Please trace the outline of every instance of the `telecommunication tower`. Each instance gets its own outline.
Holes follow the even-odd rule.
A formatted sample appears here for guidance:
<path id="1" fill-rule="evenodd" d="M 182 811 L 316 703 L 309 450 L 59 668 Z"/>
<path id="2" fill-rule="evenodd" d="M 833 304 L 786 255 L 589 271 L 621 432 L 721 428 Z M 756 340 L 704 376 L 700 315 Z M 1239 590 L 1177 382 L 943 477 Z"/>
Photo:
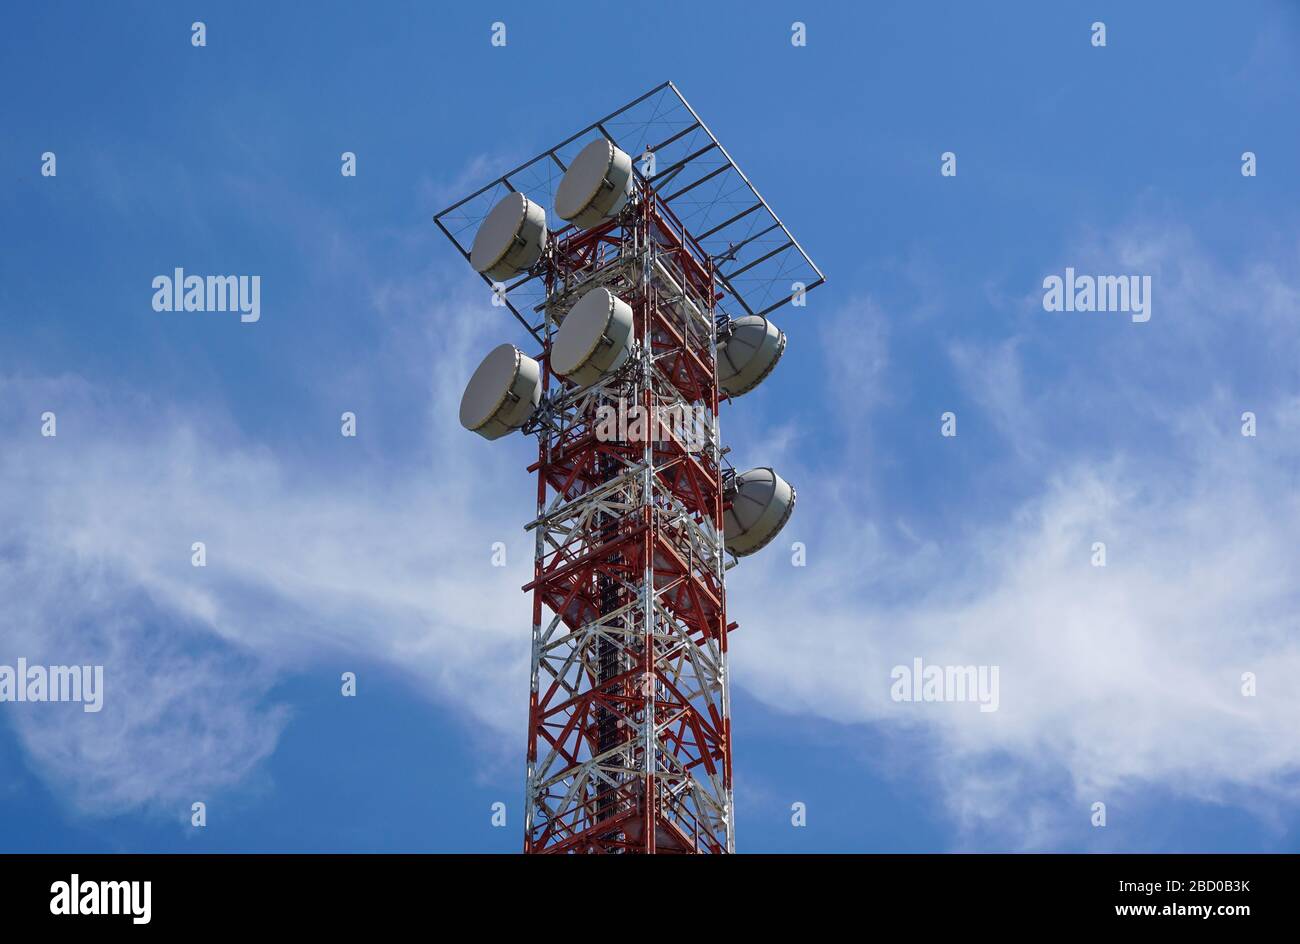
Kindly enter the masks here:
<path id="1" fill-rule="evenodd" d="M 804 294 L 824 282 L 822 274 L 679 92 L 668 81 L 437 214 L 435 222 L 532 337 L 534 356 L 506 342 L 490 352 L 470 378 L 459 410 L 462 426 L 492 440 L 520 430 L 538 439 L 536 518 L 526 526 L 535 536 L 531 659 L 524 850 L 529 853 L 724 853 L 735 848 L 728 664 L 727 569 L 771 541 L 793 513 L 796 491 L 769 467 L 736 472 L 719 440 L 718 405 L 754 389 L 778 363 L 787 339 L 767 316 L 783 304 L 804 305 Z"/>

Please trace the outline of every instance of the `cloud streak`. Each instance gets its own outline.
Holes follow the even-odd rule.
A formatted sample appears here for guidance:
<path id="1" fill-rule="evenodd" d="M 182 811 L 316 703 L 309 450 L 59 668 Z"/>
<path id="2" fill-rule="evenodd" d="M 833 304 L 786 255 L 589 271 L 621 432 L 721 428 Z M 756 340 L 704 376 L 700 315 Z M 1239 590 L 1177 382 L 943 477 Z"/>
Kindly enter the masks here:
<path id="1" fill-rule="evenodd" d="M 1153 268 L 1165 293 L 1165 325 L 1114 325 L 1071 371 L 1047 380 L 1024 365 L 1051 357 L 1069 326 L 1037 320 L 1002 341 L 953 343 L 951 364 L 972 410 L 986 420 L 1004 448 L 992 461 L 1028 493 L 1003 520 L 971 507 L 970 514 L 899 541 L 863 509 L 890 504 L 871 475 L 872 457 L 845 436 L 840 466 L 853 472 L 814 480 L 802 489 L 798 538 L 810 547 L 806 574 L 791 568 L 779 549 L 738 569 L 731 583 L 733 611 L 745 627 L 735 646 L 738 679 L 770 704 L 847 723 L 868 723 L 892 745 L 886 773 L 921 778 L 939 794 L 966 842 L 981 848 L 1046 848 L 1085 841 L 1090 803 L 1135 800 L 1160 789 L 1207 803 L 1247 797 L 1263 807 L 1296 804 L 1298 797 L 1300 695 L 1289 682 L 1300 670 L 1295 618 L 1300 597 L 1300 502 L 1295 491 L 1297 415 L 1295 392 L 1284 370 L 1272 370 L 1263 389 L 1251 360 L 1233 370 L 1216 356 L 1223 334 L 1272 330 L 1296 291 L 1294 275 L 1281 266 L 1231 272 L 1216 265 L 1181 230 L 1148 227 L 1140 253 L 1127 238 L 1100 243 L 1095 252 Z M 889 699 L 889 670 L 918 656 L 933 664 L 1001 666 L 1001 709 L 981 714 L 972 704 L 899 704 Z M 1239 435 L 1239 413 L 1255 409 L 1269 431 L 1252 440 Z M 1152 370 L 1147 358 L 1158 347 L 1177 352 L 1180 374 Z M 1243 672 L 1258 675 L 1259 696 L 1241 696 Z M 1092 567 L 1092 544 L 1107 543 L 1107 567 Z M 1287 333 L 1280 362 L 1300 352 Z M 1100 421 L 1113 433 L 1109 439 L 1089 435 Z M 1224 312 L 1252 311 L 1248 327 Z"/>
<path id="2" fill-rule="evenodd" d="M 401 472 L 392 473 L 358 444 L 323 467 L 246 438 L 221 414 L 181 410 L 125 388 L 105 389 L 71 378 L 0 378 L 3 426 L 12 432 L 0 456 L 0 527 L 7 536 L 0 562 L 0 589 L 23 604 L 0 613 L 0 648 L 10 657 L 103 662 L 107 693 L 101 721 L 84 722 L 58 710 L 9 714 L 35 765 L 83 811 L 101 813 L 177 804 L 241 782 L 270 754 L 291 715 L 267 699 L 277 678 L 363 661 L 388 665 L 435 701 L 500 731 L 520 731 L 526 711 L 527 624 L 520 586 L 531 576 L 531 547 L 521 529 L 530 512 L 524 473 L 528 445 L 522 441 L 494 450 L 470 441 L 455 423 L 456 403 L 474 354 L 488 339 L 472 299 L 452 297 L 434 308 L 409 287 L 387 286 L 378 305 L 389 313 L 407 305 L 405 324 L 421 326 L 433 315 L 442 332 L 412 326 L 398 343 L 404 357 L 451 363 L 418 398 L 429 412 L 410 418 L 420 445 Z M 59 414 L 58 437 L 42 438 L 36 419 L 47 409 Z M 507 544 L 507 567 L 488 565 L 496 541 Z M 206 544 L 207 567 L 191 566 L 191 544 Z M 332 424 L 318 434 L 353 447 Z M 374 414 L 359 414 L 360 440 Z"/>
<path id="3" fill-rule="evenodd" d="M 869 727 L 895 775 L 928 782 L 971 847 L 1042 848 L 1079 841 L 1089 804 L 1165 789 L 1199 801 L 1295 804 L 1300 697 L 1287 681 L 1300 673 L 1294 622 L 1300 513 L 1294 490 L 1300 405 L 1281 365 L 1300 350 L 1293 331 L 1280 336 L 1291 347 L 1260 377 L 1231 372 L 1218 362 L 1223 309 L 1254 312 L 1261 331 L 1284 323 L 1298 286 L 1283 263 L 1233 273 L 1213 264 L 1185 232 L 1155 228 L 1139 247 L 1104 239 L 1078 253 L 1154 268 L 1164 320 L 1102 336 L 1088 368 L 1076 364 L 1046 380 L 1026 366 L 1059 359 L 1060 326 L 1034 319 L 1032 298 L 1011 337 L 953 342 L 948 352 L 954 381 L 999 445 L 981 448 L 1021 493 L 1002 517 L 973 501 L 968 514 L 941 527 L 912 515 L 922 503 L 889 493 L 869 470 L 891 443 L 872 417 L 901 405 L 899 371 L 884 329 L 856 333 L 852 349 L 826 331 L 826 383 L 844 385 L 866 363 L 870 406 L 816 464 L 797 470 L 801 505 L 787 537 L 808 544 L 809 567 L 796 571 L 778 544 L 732 572 L 730 601 L 744 628 L 736 639 L 734 681 L 778 709 Z M 520 527 L 531 515 L 524 440 L 485 444 L 459 430 L 454 411 L 466 374 L 501 331 L 477 297 L 447 296 L 440 272 L 405 280 L 373 279 L 370 290 L 385 338 L 353 366 L 355 377 L 385 376 L 404 405 L 413 448 L 396 464 L 365 450 L 366 410 L 356 455 L 321 466 L 244 435 L 220 414 L 171 408 L 128 388 L 98 389 L 74 377 L 0 379 L 4 427 L 12 431 L 0 457 L 0 591 L 22 603 L 0 614 L 1 654 L 55 662 L 98 660 L 106 664 L 106 709 L 98 716 L 53 711 L 9 716 L 35 767 L 86 813 L 176 806 L 252 778 L 293 716 L 270 696 L 276 679 L 357 657 L 392 666 L 436 702 L 518 742 L 525 715 L 528 622 L 523 594 L 532 551 Z M 933 664 L 999 664 L 1002 706 L 899 704 L 889 700 L 889 670 L 918 656 Z M 808 433 L 786 415 L 766 440 L 778 465 Z M 1236 418 L 1247 398 L 1262 420 L 1258 439 L 1238 436 Z M 34 418 L 47 408 L 60 411 L 59 438 L 41 439 Z M 1176 351 L 1184 372 L 1150 368 L 1156 345 Z M 508 544 L 509 567 L 488 567 L 492 541 Z M 1240 696 L 1240 674 L 1258 674 L 1259 697 Z M 192 568 L 189 546 L 204 540 L 209 566 Z M 1108 567 L 1091 567 L 1092 542 L 1107 542 Z M 729 436 L 753 422 L 738 409 Z M 1155 420 L 1162 449 L 1146 441 Z"/>

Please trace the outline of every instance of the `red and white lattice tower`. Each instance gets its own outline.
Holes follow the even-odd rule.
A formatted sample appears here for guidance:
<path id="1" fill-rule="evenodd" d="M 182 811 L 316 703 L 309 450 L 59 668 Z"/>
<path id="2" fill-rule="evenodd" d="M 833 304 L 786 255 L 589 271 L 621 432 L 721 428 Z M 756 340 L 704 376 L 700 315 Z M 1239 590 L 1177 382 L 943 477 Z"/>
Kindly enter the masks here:
<path id="1" fill-rule="evenodd" d="M 727 465 L 718 434 L 719 401 L 752 389 L 774 366 L 786 341 L 765 316 L 821 282 L 822 276 L 675 88 L 668 82 L 434 218 L 539 343 L 535 359 L 503 344 L 474 375 L 462 406 L 462 423 L 492 439 L 519 428 L 538 437 L 536 518 L 527 526 L 535 535 L 531 659 L 524 850 L 528 852 L 721 853 L 735 848 L 730 716 L 725 572 L 737 558 L 771 541 L 793 510 L 794 491 L 768 469 L 739 476 Z M 573 181 L 606 145 L 611 162 L 591 187 Z M 571 225 L 550 231 L 540 208 L 551 199 Z M 453 227 L 481 231 L 471 251 Z M 677 211 L 695 216 L 695 236 Z M 790 258 L 805 266 L 791 276 Z M 628 176 L 629 153 L 639 164 Z"/>

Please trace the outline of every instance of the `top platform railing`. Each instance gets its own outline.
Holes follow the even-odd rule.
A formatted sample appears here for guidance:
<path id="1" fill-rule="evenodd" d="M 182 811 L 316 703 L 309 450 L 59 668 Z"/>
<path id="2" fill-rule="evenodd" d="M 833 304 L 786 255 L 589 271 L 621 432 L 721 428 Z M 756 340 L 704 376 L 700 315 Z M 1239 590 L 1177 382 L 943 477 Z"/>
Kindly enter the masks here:
<path id="1" fill-rule="evenodd" d="M 664 83 L 454 203 L 433 217 L 436 224 L 468 261 L 473 239 L 484 218 L 507 192 L 521 192 L 547 210 L 549 226 L 564 222 L 554 218 L 554 194 L 573 157 L 591 140 L 604 137 L 631 155 L 637 179 L 651 187 L 714 265 L 714 272 L 726 296 L 716 307 L 724 316 L 765 315 L 790 302 L 802 290 L 809 291 L 825 282 L 823 274 L 671 81 Z M 540 344 L 544 330 L 536 315 L 545 300 L 545 285 L 536 269 L 506 283 L 505 305 Z M 568 224 L 552 233 L 561 240 L 575 229 Z M 653 173 L 645 158 L 653 154 Z"/>

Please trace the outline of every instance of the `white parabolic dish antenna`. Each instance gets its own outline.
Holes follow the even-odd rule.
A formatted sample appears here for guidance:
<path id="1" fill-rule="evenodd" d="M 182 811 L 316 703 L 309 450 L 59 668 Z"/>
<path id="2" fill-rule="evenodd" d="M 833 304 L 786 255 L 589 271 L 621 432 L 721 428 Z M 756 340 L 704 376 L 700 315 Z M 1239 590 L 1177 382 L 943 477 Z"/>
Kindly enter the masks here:
<path id="1" fill-rule="evenodd" d="M 545 210 L 519 192 L 508 194 L 498 202 L 485 219 L 476 234 L 470 253 L 470 262 L 475 270 L 497 280 L 504 280 L 526 270 L 536 263 L 545 247 L 547 235 Z"/>
<path id="2" fill-rule="evenodd" d="M 628 304 L 604 287 L 597 287 L 584 294 L 565 317 L 556 334 L 551 353 L 551 366 L 554 372 L 581 386 L 587 386 L 619 368 L 629 357 L 633 324 L 633 311 Z"/>
<path id="3" fill-rule="evenodd" d="M 464 427 L 490 440 L 497 439 L 524 425 L 539 405 L 542 390 L 540 364 L 506 342 L 492 350 L 484 359 L 471 377 L 462 398 L 459 417 Z"/>
<path id="4" fill-rule="evenodd" d="M 573 161 L 562 178 L 555 197 L 555 210 L 560 217 L 582 228 L 589 228 L 616 215 L 626 203 L 632 187 L 632 160 L 628 154 L 602 138 L 588 143 Z"/>
<path id="5" fill-rule="evenodd" d="M 775 367 L 786 347 L 786 335 L 762 315 L 748 315 L 732 321 L 730 334 L 718 344 L 717 364 L 719 386 L 728 396 L 736 397 L 748 392 L 760 384 Z"/>
<path id="6" fill-rule="evenodd" d="M 729 495 L 731 506 L 724 513 L 725 542 L 727 549 L 738 556 L 745 556 L 759 550 L 771 541 L 782 529 L 792 514 L 796 499 L 796 491 L 770 468 L 760 467 L 737 475 L 733 482 L 734 492 Z"/>

